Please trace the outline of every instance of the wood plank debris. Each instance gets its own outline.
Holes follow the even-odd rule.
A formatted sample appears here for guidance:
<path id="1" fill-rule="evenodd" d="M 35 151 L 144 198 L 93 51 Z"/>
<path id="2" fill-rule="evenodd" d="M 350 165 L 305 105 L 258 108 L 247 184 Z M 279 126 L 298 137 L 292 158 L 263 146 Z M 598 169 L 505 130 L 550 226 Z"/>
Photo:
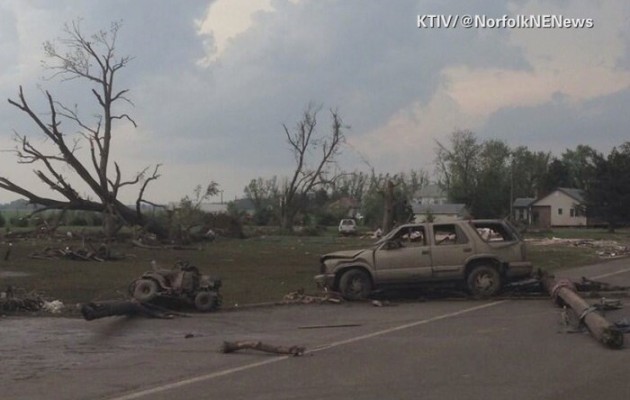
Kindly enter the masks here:
<path id="1" fill-rule="evenodd" d="M 282 346 L 277 346 L 264 343 L 260 341 L 238 341 L 236 342 L 224 341 L 219 350 L 222 353 L 231 353 L 239 350 L 248 349 L 271 353 L 281 355 L 286 355 L 299 356 L 303 355 L 306 349 L 301 346 L 292 346 L 288 347 Z"/>

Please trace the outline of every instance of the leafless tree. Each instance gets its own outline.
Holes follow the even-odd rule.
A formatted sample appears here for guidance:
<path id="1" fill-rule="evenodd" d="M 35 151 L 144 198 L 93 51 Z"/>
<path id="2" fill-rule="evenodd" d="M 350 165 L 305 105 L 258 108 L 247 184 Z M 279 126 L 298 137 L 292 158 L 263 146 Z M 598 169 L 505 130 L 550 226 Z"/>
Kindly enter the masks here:
<path id="1" fill-rule="evenodd" d="M 56 78 L 62 81 L 79 80 L 87 84 L 96 103 L 98 112 L 94 120 L 90 122 L 81 116 L 77 106 L 70 107 L 55 99 L 49 91 L 45 91 L 48 112 L 38 114 L 30 105 L 20 85 L 18 99 L 8 99 L 9 103 L 27 115 L 37 128 L 38 135 L 43 136 L 52 146 L 46 147 L 41 143 L 34 142 L 26 135 L 15 132 L 17 163 L 32 164 L 37 177 L 53 191 L 53 196 L 41 195 L 4 177 L 0 177 L 0 188 L 24 196 L 32 203 L 41 205 L 46 209 L 65 209 L 103 212 L 106 233 L 111 235 L 123 224 L 145 225 L 146 220 L 141 211 L 141 203 L 150 203 L 143 198 L 149 183 L 159 178 L 159 165 L 148 167 L 128 178 L 124 178 L 119 164 L 112 159 L 111 146 L 115 123 L 124 120 L 136 126 L 135 122 L 127 113 L 117 113 L 114 106 L 120 104 L 132 105 L 127 96 L 128 89 L 119 90 L 115 88 L 115 77 L 133 59 L 128 56 L 118 57 L 115 51 L 118 34 L 121 25 L 118 21 L 112 24 L 109 30 L 102 30 L 88 37 L 80 30 L 80 20 L 64 26 L 64 38 L 43 43 L 48 62 L 43 63 L 46 70 L 51 72 L 50 79 Z M 128 207 L 119 200 L 119 192 L 124 186 L 139 185 L 135 208 Z M 88 186 L 90 193 L 82 196 L 75 188 L 76 183 Z M 75 127 L 79 132 L 68 132 Z M 87 141 L 88 146 L 80 146 Z"/>
<path id="2" fill-rule="evenodd" d="M 347 128 L 336 110 L 330 110 L 332 122 L 330 135 L 323 137 L 319 137 L 316 132 L 318 112 L 322 109 L 310 103 L 306 108 L 301 119 L 292 131 L 283 124 L 284 131 L 296 164 L 292 177 L 286 181 L 283 187 L 280 202 L 280 213 L 281 227 L 286 230 L 292 231 L 295 217 L 305 203 L 306 196 L 317 187 L 331 182 L 335 178 L 330 169 L 341 149 L 342 144 L 346 141 L 342 130 Z"/>
<path id="3" fill-rule="evenodd" d="M 455 130 L 450 137 L 450 148 L 437 141 L 436 169 L 438 174 L 441 186 L 445 188 L 449 195 L 451 201 L 464 203 L 468 205 L 472 204 L 473 193 L 478 177 L 480 154 L 483 146 L 478 140 L 474 133 L 468 130 Z"/>

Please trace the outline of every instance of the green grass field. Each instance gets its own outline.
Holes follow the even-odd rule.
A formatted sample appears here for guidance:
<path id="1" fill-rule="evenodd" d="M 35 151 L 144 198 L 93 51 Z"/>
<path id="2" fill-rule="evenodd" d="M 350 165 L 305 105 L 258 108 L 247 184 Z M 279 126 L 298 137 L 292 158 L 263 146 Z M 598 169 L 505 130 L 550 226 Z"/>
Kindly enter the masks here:
<path id="1" fill-rule="evenodd" d="M 9 285 L 28 291 L 35 291 L 48 300 L 60 300 L 67 304 L 126 298 L 128 284 L 143 272 L 151 268 L 151 261 L 155 260 L 160 267 L 169 268 L 178 260 L 186 260 L 197 266 L 204 273 L 223 278 L 222 290 L 225 306 L 229 306 L 282 300 L 285 294 L 298 289 L 305 289 L 307 293 L 317 293 L 312 277 L 318 273 L 320 255 L 331 251 L 369 246 L 374 240 L 357 237 L 340 237 L 330 232 L 320 236 L 263 236 L 240 240 L 236 239 L 221 239 L 201 245 L 200 250 L 153 250 L 137 248 L 123 242 L 112 245 L 113 250 L 126 256 L 124 260 L 102 262 L 55 259 L 33 259 L 28 256 L 47 247 L 62 248 L 69 245 L 77 248 L 81 246 L 81 241 L 68 242 L 60 239 L 33 239 L 14 241 L 8 262 L 2 260 L 8 247 L 7 242 L 0 242 L 0 292 Z M 593 249 L 570 247 L 563 245 L 529 246 L 528 253 L 535 266 L 547 270 L 585 265 L 601 261 Z M 605 231 L 591 230 L 568 231 L 548 233 L 548 237 L 569 237 L 602 239 L 609 238 Z M 620 232 L 615 235 L 615 239 L 630 242 L 630 232 Z"/>

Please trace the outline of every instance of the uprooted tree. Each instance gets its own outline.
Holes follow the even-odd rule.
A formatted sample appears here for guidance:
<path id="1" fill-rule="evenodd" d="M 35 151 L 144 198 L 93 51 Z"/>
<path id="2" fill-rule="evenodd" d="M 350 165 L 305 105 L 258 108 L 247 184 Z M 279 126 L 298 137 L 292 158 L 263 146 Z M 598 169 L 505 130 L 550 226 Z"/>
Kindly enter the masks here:
<path id="1" fill-rule="evenodd" d="M 51 73 L 50 79 L 57 78 L 63 81 L 78 80 L 86 83 L 96 104 L 97 113 L 94 120 L 89 121 L 81 116 L 77 106 L 70 107 L 55 99 L 49 91 L 44 91 L 48 112 L 36 113 L 20 85 L 18 99 L 8 99 L 9 103 L 27 115 L 37 128 L 37 136 L 46 138 L 45 142 L 32 141 L 26 134 L 15 133 L 17 163 L 35 165 L 34 174 L 54 192 L 56 196 L 41 195 L 5 177 L 0 177 L 0 188 L 24 196 L 32 203 L 43 206 L 39 211 L 51 209 L 95 211 L 103 213 L 105 233 L 110 237 L 124 224 L 146 226 L 147 220 L 140 210 L 143 203 L 150 203 L 142 198 L 149 183 L 159 178 L 159 165 L 148 167 L 129 178 L 124 178 L 119 164 L 112 159 L 111 144 L 116 123 L 127 121 L 136 127 L 136 123 L 128 114 L 120 112 L 118 105 L 133 105 L 127 96 L 128 89 L 119 90 L 115 86 L 115 77 L 133 59 L 128 56 L 118 57 L 114 51 L 121 23 L 113 23 L 109 29 L 87 36 L 81 31 L 79 20 L 64 26 L 64 37 L 57 41 L 48 41 L 43 44 L 47 59 L 43 67 Z M 139 186 L 135 207 L 130 207 L 119 201 L 119 192 L 124 186 Z M 75 188 L 77 184 L 88 187 L 90 194 L 81 194 Z M 158 225 L 153 224 L 153 232 L 163 236 Z"/>

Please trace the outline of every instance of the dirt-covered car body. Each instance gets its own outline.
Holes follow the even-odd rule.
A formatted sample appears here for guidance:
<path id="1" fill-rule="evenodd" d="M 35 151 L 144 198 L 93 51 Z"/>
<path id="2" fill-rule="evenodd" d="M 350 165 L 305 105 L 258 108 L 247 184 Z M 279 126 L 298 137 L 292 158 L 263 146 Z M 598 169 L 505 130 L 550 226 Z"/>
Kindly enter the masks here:
<path id="1" fill-rule="evenodd" d="M 351 251 L 342 251 L 323 255 L 320 260 L 320 273 L 314 278 L 319 287 L 341 292 L 348 299 L 366 298 L 373 290 L 388 286 L 425 286 L 440 283 L 449 283 L 463 285 L 476 297 L 485 297 L 497 294 L 505 283 L 530 276 L 533 268 L 527 257 L 525 244 L 516 229 L 505 220 L 458 220 L 447 222 L 405 224 L 394 229 L 370 248 Z"/>
<path id="2" fill-rule="evenodd" d="M 157 269 L 143 273 L 141 277 L 133 281 L 129 287 L 130 295 L 137 300 L 143 302 L 151 302 L 161 298 L 167 298 L 182 301 L 193 305 L 200 311 L 211 311 L 221 306 L 221 296 L 219 292 L 223 282 L 219 279 L 214 279 L 208 275 L 202 275 L 196 267 L 186 262 L 179 262 L 171 269 Z"/>

